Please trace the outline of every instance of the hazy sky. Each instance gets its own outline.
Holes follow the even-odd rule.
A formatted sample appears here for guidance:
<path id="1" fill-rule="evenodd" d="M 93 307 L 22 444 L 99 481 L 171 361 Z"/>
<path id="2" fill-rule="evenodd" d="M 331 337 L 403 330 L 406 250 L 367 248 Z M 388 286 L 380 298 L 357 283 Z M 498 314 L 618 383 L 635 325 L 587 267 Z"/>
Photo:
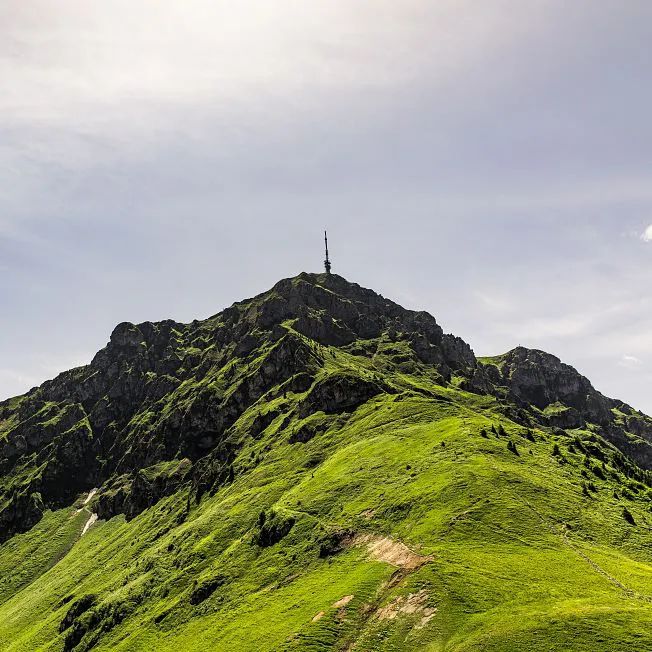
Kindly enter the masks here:
<path id="1" fill-rule="evenodd" d="M 518 344 L 549 350 L 590 377 L 597 388 L 652 414 L 652 2 L 648 0 L 241 0 L 237 2 L 184 0 L 3 0 L 0 9 L 0 397 L 17 394 L 67 368 L 89 361 L 119 321 L 202 318 L 266 289 L 280 278 L 322 268 L 322 227 L 329 228 L 334 271 L 413 308 L 426 309 L 449 331 L 464 337 L 479 355 L 502 353 Z"/>

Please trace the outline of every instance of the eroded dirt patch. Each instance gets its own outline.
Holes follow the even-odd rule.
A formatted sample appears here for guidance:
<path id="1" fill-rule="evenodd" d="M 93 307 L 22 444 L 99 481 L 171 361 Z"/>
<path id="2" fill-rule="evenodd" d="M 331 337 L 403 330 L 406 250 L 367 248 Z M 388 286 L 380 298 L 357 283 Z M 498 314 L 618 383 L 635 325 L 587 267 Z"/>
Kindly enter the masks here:
<path id="1" fill-rule="evenodd" d="M 333 609 L 334 608 L 340 608 L 346 606 L 354 597 L 354 595 L 348 595 L 343 597 L 339 600 L 332 604 Z"/>
<path id="2" fill-rule="evenodd" d="M 353 541 L 353 545 L 365 545 L 371 557 L 376 560 L 385 562 L 397 567 L 410 571 L 416 570 L 433 559 L 432 557 L 420 555 L 409 548 L 401 542 L 390 538 L 369 534 L 359 534 L 354 537 Z"/>
<path id="3" fill-rule="evenodd" d="M 426 626 L 431 619 L 435 616 L 437 609 L 433 607 L 428 607 L 427 604 L 429 596 L 425 590 L 421 590 L 416 593 L 411 593 L 406 596 L 398 596 L 386 605 L 380 608 L 376 612 L 376 617 L 380 620 L 393 620 L 402 615 L 417 615 L 421 617 L 415 627 L 420 629 Z"/>

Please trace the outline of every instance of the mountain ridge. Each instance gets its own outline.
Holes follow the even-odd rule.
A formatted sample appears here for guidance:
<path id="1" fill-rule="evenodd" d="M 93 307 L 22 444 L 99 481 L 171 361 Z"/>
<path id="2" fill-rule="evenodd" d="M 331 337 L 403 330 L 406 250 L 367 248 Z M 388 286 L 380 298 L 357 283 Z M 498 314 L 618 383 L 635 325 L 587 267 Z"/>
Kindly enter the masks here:
<path id="1" fill-rule="evenodd" d="M 602 396 L 583 375 L 551 354 L 521 347 L 492 358 L 476 359 L 470 346 L 459 337 L 445 334 L 433 316 L 424 311 L 409 310 L 368 289 L 336 275 L 304 273 L 279 281 L 269 290 L 234 304 L 209 318 L 184 324 L 171 320 L 133 324 L 127 321 L 116 325 L 106 346 L 86 365 L 63 373 L 25 394 L 18 412 L 21 424 L 0 438 L 0 472 L 21 453 L 42 445 L 57 434 L 69 433 L 61 456 L 55 458 L 57 462 L 31 488 L 29 494 L 40 493 L 45 502 L 34 499 L 28 506 L 30 517 L 19 509 L 17 513 L 29 527 L 45 506 L 69 502 L 76 494 L 108 479 L 111 474 L 172 459 L 178 454 L 196 462 L 247 407 L 248 398 L 236 396 L 235 403 L 218 406 L 222 413 L 232 411 L 226 422 L 216 427 L 225 417 L 211 413 L 214 432 L 180 450 L 168 450 L 158 457 L 131 451 L 110 440 L 120 430 L 129 426 L 142 405 L 150 405 L 173 393 L 184 380 L 184 367 L 190 367 L 194 378 L 202 377 L 232 358 L 245 360 L 263 344 L 272 346 L 267 362 L 272 368 L 270 383 L 289 379 L 282 376 L 303 372 L 310 356 L 300 336 L 325 346 L 340 347 L 373 359 L 375 345 L 359 344 L 386 335 L 387 341 L 407 344 L 407 351 L 394 358 L 399 366 L 429 365 L 434 372 L 433 380 L 446 384 L 454 380 L 456 386 L 467 391 L 494 395 L 522 408 L 536 408 L 527 414 L 507 408 L 507 415 L 526 424 L 537 422 L 543 425 L 573 428 L 595 423 L 606 437 L 647 469 L 652 465 L 652 421 L 621 402 Z M 59 495 L 60 477 L 82 468 L 89 469 Z M 623 432 L 611 410 L 625 411 L 621 420 L 640 438 L 633 443 Z M 44 404 L 65 402 L 55 416 L 37 421 Z M 92 466 L 98 455 L 117 457 L 106 473 Z M 207 429 L 200 417 L 188 419 L 187 429 Z M 177 436 L 182 425 L 176 415 L 166 423 Z M 0 403 L 0 417 L 16 398 Z M 290 356 L 306 358 L 296 365 L 284 360 Z M 114 503 L 101 513 L 108 515 L 119 509 Z M 264 392 L 252 382 L 245 391 Z M 169 448 L 170 433 L 164 434 L 162 446 Z M 292 320 L 291 331 L 282 325 Z M 217 343 L 217 354 L 210 354 Z"/>
<path id="2" fill-rule="evenodd" d="M 219 649 L 311 649 L 313 637 L 317 649 L 386 649 L 372 640 L 383 631 L 388 649 L 401 649 L 418 639 L 417 649 L 478 649 L 460 634 L 471 625 L 495 642 L 495 649 L 550 649 L 548 640 L 522 630 L 523 648 L 510 647 L 482 618 L 510 603 L 468 594 L 454 578 L 464 575 L 483 591 L 504 592 L 473 558 L 488 542 L 494 550 L 485 563 L 516 564 L 501 573 L 538 573 L 522 566 L 519 555 L 532 554 L 558 579 L 568 599 L 597 600 L 598 608 L 632 610 L 652 623 L 642 577 L 647 578 L 646 532 L 650 529 L 652 421 L 623 403 L 603 396 L 577 371 L 550 354 L 520 347 L 500 356 L 478 359 L 465 341 L 443 332 L 433 315 L 409 310 L 337 275 L 303 273 L 203 320 L 120 323 L 89 364 L 66 372 L 23 395 L 0 403 L 0 570 L 7 572 L 0 584 L 0 645 L 13 652 L 32 649 L 42 635 L 52 650 L 121 649 L 173 649 L 188 632 L 183 649 L 203 649 L 197 623 L 205 620 Z M 282 620 L 277 634 L 255 629 L 263 644 L 251 644 L 237 632 L 219 635 L 225 616 L 249 599 Z M 545 560 L 549 549 L 580 579 L 586 560 L 574 551 L 590 546 L 584 554 L 600 571 L 584 590 L 578 578 L 567 583 Z M 632 593 L 626 601 L 600 583 L 618 575 L 603 559 L 608 550 L 630 574 L 617 582 Z M 296 621 L 273 595 L 296 583 L 302 621 Z M 37 618 L 30 604 L 47 612 L 44 634 L 16 634 L 35 625 L 16 615 L 18 607 Z M 599 628 L 607 641 L 624 634 L 621 626 L 609 620 Z M 28 550 L 31 561 L 20 570 L 3 565 Z M 81 563 L 79 556 L 92 544 L 98 562 Z M 339 595 L 320 604 L 319 593 L 331 584 Z M 542 614 L 561 607 L 552 598 L 536 607 Z M 239 620 L 243 629 L 256 628 L 249 613 Z M 63 542 L 52 552 L 40 536 Z M 466 602 L 484 616 L 465 616 Z M 308 596 L 314 572 L 320 591 Z M 341 565 L 348 570 L 341 576 L 328 571 Z M 593 634 L 577 625 L 592 645 Z"/>

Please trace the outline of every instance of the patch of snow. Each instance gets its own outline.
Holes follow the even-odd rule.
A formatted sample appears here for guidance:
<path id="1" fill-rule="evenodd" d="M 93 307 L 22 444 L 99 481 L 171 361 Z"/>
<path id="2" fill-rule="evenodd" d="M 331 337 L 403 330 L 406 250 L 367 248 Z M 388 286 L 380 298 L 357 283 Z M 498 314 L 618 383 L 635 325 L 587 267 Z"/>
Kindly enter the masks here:
<path id="1" fill-rule="evenodd" d="M 98 515 L 96 513 L 92 513 L 89 518 L 85 525 L 81 534 L 82 537 L 98 519 Z"/>
<path id="2" fill-rule="evenodd" d="M 93 488 L 89 493 L 84 500 L 82 504 L 82 507 L 77 510 L 76 509 L 76 513 L 80 513 L 83 509 L 90 501 L 97 492 L 98 490 L 97 488 Z"/>

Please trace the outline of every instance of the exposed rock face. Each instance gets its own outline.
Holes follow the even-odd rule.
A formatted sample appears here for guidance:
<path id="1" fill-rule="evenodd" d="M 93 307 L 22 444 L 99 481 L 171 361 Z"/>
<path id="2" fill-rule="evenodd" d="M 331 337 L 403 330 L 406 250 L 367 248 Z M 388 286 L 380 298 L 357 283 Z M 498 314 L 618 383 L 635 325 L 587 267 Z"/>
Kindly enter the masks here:
<path id="1" fill-rule="evenodd" d="M 645 468 L 652 468 L 652 420 L 620 401 L 605 397 L 593 387 L 589 380 L 572 367 L 563 363 L 556 357 L 542 351 L 520 347 L 494 359 L 486 367 L 486 375 L 496 386 L 506 388 L 510 400 L 523 407 L 533 406 L 543 413 L 535 413 L 536 420 L 550 426 L 562 428 L 582 428 L 589 424 L 600 426 L 603 435 Z"/>
<path id="2" fill-rule="evenodd" d="M 304 417 L 315 412 L 322 411 L 329 414 L 353 410 L 373 397 L 384 391 L 392 392 L 391 388 L 381 382 L 362 379 L 358 377 L 344 374 L 335 374 L 327 377 L 323 380 L 316 383 L 310 390 L 299 408 L 299 415 Z"/>
<path id="3" fill-rule="evenodd" d="M 294 326 L 298 332 L 324 345 L 343 346 L 359 340 L 368 340 L 380 337 L 384 334 L 407 341 L 418 359 L 425 363 L 435 365 L 444 377 L 449 378 L 455 371 L 472 376 L 479 367 L 471 348 L 461 339 L 444 333 L 433 317 L 427 313 L 408 310 L 374 292 L 335 275 L 313 275 L 304 273 L 293 279 L 285 279 L 274 286 L 265 301 L 253 300 L 241 314 L 243 321 L 264 328 L 288 319 L 297 319 Z M 239 309 L 240 304 L 236 304 L 232 309 Z"/>
<path id="4" fill-rule="evenodd" d="M 652 465 L 650 420 L 625 406 L 602 396 L 578 373 L 549 354 L 519 348 L 500 358 L 500 365 L 479 364 L 468 344 L 459 338 L 444 333 L 431 314 L 407 310 L 372 291 L 334 275 L 303 274 L 281 281 L 266 293 L 234 305 L 209 319 L 183 324 L 173 321 L 119 324 L 89 365 L 68 371 L 17 399 L 0 403 L 0 541 L 18 531 L 30 528 L 47 508 L 70 504 L 81 492 L 100 486 L 95 509 L 102 518 L 121 512 L 131 517 L 186 484 L 198 495 L 233 479 L 233 462 L 244 437 L 258 437 L 280 415 L 304 418 L 318 411 L 333 415 L 352 411 L 379 394 L 397 391 L 381 373 L 409 369 L 425 376 L 434 384 L 452 383 L 468 391 L 508 397 L 508 408 L 522 423 L 533 417 L 550 425 L 569 428 L 590 423 L 600 425 L 607 436 L 642 463 Z M 329 365 L 335 349 L 371 359 L 369 377 L 352 376 Z M 306 443 L 316 432 L 307 427 L 290 435 L 293 441 Z M 285 402 L 287 395 L 298 395 L 291 413 Z M 531 405 L 539 409 L 531 416 L 525 414 Z M 273 399 L 273 410 L 264 407 Z"/>
<path id="5" fill-rule="evenodd" d="M 610 412 L 613 402 L 596 391 L 588 380 L 577 372 L 574 368 L 561 362 L 558 358 L 542 351 L 519 347 L 502 356 L 501 381 L 509 387 L 511 395 L 517 400 L 544 409 L 548 406 L 557 402 L 574 409 L 575 413 L 594 423 L 605 424 L 610 420 Z"/>
<path id="6" fill-rule="evenodd" d="M 24 492 L 10 494 L 6 497 L 8 505 L 0 512 L 0 543 L 15 533 L 22 532 L 28 530 L 40 520 L 44 511 L 44 507 L 40 492 L 30 492 L 28 487 Z"/>
<path id="7" fill-rule="evenodd" d="M 382 382 L 336 376 L 314 380 L 325 361 L 320 346 L 346 346 L 358 341 L 373 341 L 386 335 L 409 344 L 415 364 L 427 365 L 447 380 L 454 374 L 464 376 L 473 391 L 487 389 L 481 370 L 470 348 L 461 340 L 444 334 L 432 315 L 408 310 L 339 276 L 304 274 L 278 282 L 269 292 L 236 304 L 210 319 L 183 324 L 170 320 L 143 324 L 119 323 L 105 348 L 98 352 L 89 365 L 68 371 L 30 391 L 18 405 L 0 402 L 0 478 L 11 478 L 0 485 L 0 540 L 35 523 L 47 507 L 70 504 L 79 493 L 100 485 L 96 508 L 102 517 L 122 512 L 131 517 L 188 481 L 199 489 L 225 480 L 239 443 L 232 430 L 239 417 L 270 392 L 276 395 L 308 392 L 300 408 L 306 415 L 314 411 L 336 412 L 352 410 L 381 391 L 392 391 Z M 254 419 L 250 435 L 257 436 L 271 421 L 276 415 Z M 173 461 L 187 460 L 171 474 L 156 465 Z"/>

